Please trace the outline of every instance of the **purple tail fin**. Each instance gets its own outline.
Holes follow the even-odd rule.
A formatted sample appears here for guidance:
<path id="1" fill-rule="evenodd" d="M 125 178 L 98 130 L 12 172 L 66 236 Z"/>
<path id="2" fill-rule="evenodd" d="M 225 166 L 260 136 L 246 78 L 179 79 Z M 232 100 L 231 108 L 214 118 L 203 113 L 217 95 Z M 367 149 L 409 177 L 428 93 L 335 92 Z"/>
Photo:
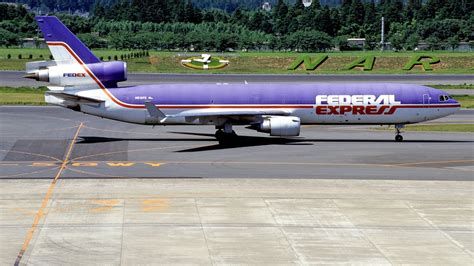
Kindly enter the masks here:
<path id="1" fill-rule="evenodd" d="M 55 60 L 59 63 L 74 63 L 72 61 L 76 61 L 81 64 L 89 64 L 102 62 L 55 16 L 36 16 L 36 20 L 41 30 Z"/>

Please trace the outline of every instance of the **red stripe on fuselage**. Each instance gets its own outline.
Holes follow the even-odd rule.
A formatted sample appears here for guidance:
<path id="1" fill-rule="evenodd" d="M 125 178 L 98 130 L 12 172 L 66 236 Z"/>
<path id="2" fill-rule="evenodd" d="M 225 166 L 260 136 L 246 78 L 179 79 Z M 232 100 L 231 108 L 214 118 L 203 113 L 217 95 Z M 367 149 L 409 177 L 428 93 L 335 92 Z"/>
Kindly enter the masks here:
<path id="1" fill-rule="evenodd" d="M 89 75 L 98 85 L 112 101 L 119 105 L 123 107 L 129 108 L 142 109 L 146 107 L 144 105 L 138 106 L 140 105 L 130 105 L 122 102 L 115 98 L 100 81 L 88 68 L 84 63 L 67 44 L 62 42 L 49 42 L 46 44 L 53 46 L 61 46 L 65 48 L 69 53 L 72 57 L 73 56 L 76 60 L 84 69 Z"/>
<path id="2" fill-rule="evenodd" d="M 305 109 L 311 109 L 315 108 L 315 105 L 202 105 L 196 104 L 198 105 L 163 105 L 157 106 L 161 109 L 188 109 L 211 108 L 224 108 L 222 109 L 229 108 L 242 108 L 275 109 L 282 108 Z M 457 104 L 444 104 L 422 105 L 423 104 L 415 105 L 406 105 L 382 105 L 378 106 L 374 105 L 374 107 L 380 107 L 384 109 L 390 108 L 389 112 L 401 108 L 457 108 L 461 106 Z M 351 107 L 349 106 L 335 106 L 338 107 Z M 328 105 L 319 105 L 324 106 L 328 107 Z M 360 105 L 364 108 L 366 106 Z M 358 105 L 354 105 L 354 107 Z"/>

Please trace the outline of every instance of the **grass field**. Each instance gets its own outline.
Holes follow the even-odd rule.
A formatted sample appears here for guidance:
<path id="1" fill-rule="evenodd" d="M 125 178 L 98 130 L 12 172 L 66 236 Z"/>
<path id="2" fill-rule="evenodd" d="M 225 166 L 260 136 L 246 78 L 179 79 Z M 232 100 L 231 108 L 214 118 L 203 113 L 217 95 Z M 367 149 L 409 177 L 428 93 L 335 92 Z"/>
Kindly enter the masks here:
<path id="1" fill-rule="evenodd" d="M 407 126 L 407 130 L 410 131 L 429 131 L 460 132 L 469 132 L 473 133 L 474 131 L 474 124 L 444 124 L 442 125 L 411 125 Z"/>
<path id="2" fill-rule="evenodd" d="M 46 87 L 32 88 L 26 87 L 14 88 L 4 87 L 0 89 L 0 105 L 47 105 L 44 101 L 44 92 L 48 90 Z"/>
<path id="3" fill-rule="evenodd" d="M 453 96 L 457 101 L 461 103 L 463 109 L 464 108 L 470 109 L 474 108 L 474 96 L 461 95 L 459 96 Z"/>
<path id="4" fill-rule="evenodd" d="M 467 84 L 461 85 L 463 84 L 455 85 L 428 85 L 431 87 L 442 90 L 460 89 L 474 89 L 474 82 L 473 80 L 473 84 Z"/>
<path id="5" fill-rule="evenodd" d="M 377 74 L 430 73 L 461 74 L 474 73 L 474 53 L 446 52 L 447 51 L 431 52 L 382 52 L 378 51 L 332 52 L 324 53 L 330 58 L 314 71 L 306 71 L 301 67 L 292 71 L 287 69 L 294 59 L 301 55 L 300 53 L 286 52 L 243 52 L 220 54 L 222 53 L 210 53 L 230 61 L 229 67 L 217 70 L 194 70 L 182 66 L 181 60 L 200 54 L 200 53 L 166 52 L 150 51 L 150 58 L 127 59 L 129 72 L 183 73 L 194 73 L 198 72 L 215 73 L 240 73 L 273 74 L 343 74 L 372 73 Z M 0 70 L 24 70 L 25 62 L 41 60 L 40 56 L 48 61 L 50 54 L 48 49 L 12 49 L 0 48 Z M 425 71 L 419 66 L 410 71 L 401 70 L 412 56 L 420 54 L 437 56 L 442 62 L 433 66 L 433 71 Z M 375 56 L 376 60 L 373 71 L 363 71 L 359 69 L 349 70 L 344 70 L 344 67 L 356 59 L 363 56 Z M 117 56 L 128 54 L 135 51 L 93 50 L 97 56 L 106 58 Z M 313 53 L 309 54 L 313 59 L 322 54 Z M 20 53 L 23 59 L 17 59 Z M 9 53 L 12 59 L 7 58 Z M 32 59 L 28 59 L 31 53 Z"/>
<path id="6" fill-rule="evenodd" d="M 461 132 L 474 133 L 474 124 L 431 124 L 427 125 L 425 124 L 421 124 L 419 125 L 407 125 L 404 129 L 403 131 L 412 132 L 412 131 L 417 132 L 415 131 L 422 132 Z M 394 129 L 385 127 L 381 128 L 379 127 L 374 129 L 379 130 L 388 130 L 392 131 Z"/>

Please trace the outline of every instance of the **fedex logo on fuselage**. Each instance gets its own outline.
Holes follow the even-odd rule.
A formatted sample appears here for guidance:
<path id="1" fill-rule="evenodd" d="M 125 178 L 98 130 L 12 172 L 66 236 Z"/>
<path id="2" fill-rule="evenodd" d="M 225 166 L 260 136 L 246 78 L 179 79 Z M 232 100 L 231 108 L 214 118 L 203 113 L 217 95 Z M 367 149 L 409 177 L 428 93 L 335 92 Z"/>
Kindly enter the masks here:
<path id="1" fill-rule="evenodd" d="M 318 95 L 315 100 L 316 104 L 316 114 L 321 115 L 344 115 L 348 114 L 357 115 L 392 115 L 396 110 L 396 106 L 401 104 L 401 102 L 396 100 L 395 95 L 381 95 L 377 96 L 373 95 Z"/>
<path id="2" fill-rule="evenodd" d="M 63 77 L 67 77 L 78 78 L 86 77 L 86 73 L 63 73 Z"/>

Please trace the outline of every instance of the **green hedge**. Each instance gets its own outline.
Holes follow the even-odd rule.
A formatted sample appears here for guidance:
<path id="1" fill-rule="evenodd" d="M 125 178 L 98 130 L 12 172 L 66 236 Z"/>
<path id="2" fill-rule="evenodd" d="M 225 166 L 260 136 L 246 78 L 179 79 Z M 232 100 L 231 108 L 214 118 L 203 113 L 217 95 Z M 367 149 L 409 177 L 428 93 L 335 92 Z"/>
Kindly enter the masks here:
<path id="1" fill-rule="evenodd" d="M 322 64 L 328 59 L 328 56 L 326 55 L 321 56 L 317 57 L 314 61 L 312 60 L 311 59 L 309 55 L 300 55 L 288 68 L 288 70 L 296 70 L 299 66 L 303 64 L 306 71 L 307 70 L 314 70 Z"/>
<path id="2" fill-rule="evenodd" d="M 374 56 L 367 56 L 359 58 L 358 59 L 345 66 L 343 69 L 346 70 L 351 70 L 357 67 L 359 67 L 363 68 L 364 71 L 370 71 L 372 70 L 375 63 L 376 57 Z"/>
<path id="3" fill-rule="evenodd" d="M 417 55 L 412 57 L 410 61 L 403 67 L 403 70 L 409 71 L 411 70 L 416 66 L 422 66 L 422 68 L 426 71 L 432 71 L 433 69 L 431 65 L 432 65 L 440 63 L 440 59 L 439 58 L 435 56 L 425 55 Z M 424 59 L 430 59 L 428 60 L 422 60 Z"/>

